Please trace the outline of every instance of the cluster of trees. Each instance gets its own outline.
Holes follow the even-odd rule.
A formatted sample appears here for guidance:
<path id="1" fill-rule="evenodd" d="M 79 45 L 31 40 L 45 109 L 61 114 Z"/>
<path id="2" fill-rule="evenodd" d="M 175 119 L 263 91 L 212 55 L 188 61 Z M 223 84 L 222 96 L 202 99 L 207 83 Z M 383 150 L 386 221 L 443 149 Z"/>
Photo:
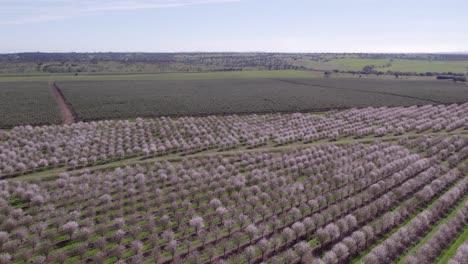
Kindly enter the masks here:
<path id="1" fill-rule="evenodd" d="M 435 106 L 430 105 L 419 107 L 414 106 L 410 107 L 404 107 L 386 108 L 388 107 L 375 108 L 371 107 L 362 109 L 352 109 L 335 113 L 330 112 L 329 116 L 335 120 L 339 120 L 344 125 L 340 125 L 338 131 L 345 136 L 354 136 L 358 138 L 370 135 L 381 136 L 391 133 L 396 135 L 400 135 L 406 132 L 415 130 L 419 133 L 430 130 L 436 132 L 444 129 L 449 132 L 461 128 L 467 128 L 467 110 L 468 104 L 458 105 L 453 104 L 448 106 L 439 105 Z"/>
<path id="2" fill-rule="evenodd" d="M 213 53 L 192 52 L 182 53 L 149 53 L 127 52 L 109 52 L 87 53 L 54 53 L 32 52 L 8 54 L 0 54 L 0 61 L 94 61 L 129 61 L 152 62 L 163 62 L 174 61 L 182 59 L 206 58 L 221 58 L 225 57 L 240 58 L 252 56 L 265 57 L 272 56 L 287 59 L 296 59 L 307 58 L 315 60 L 327 60 L 345 58 L 378 59 L 387 59 L 391 60 L 395 59 L 418 60 L 443 61 L 464 61 L 468 60 L 468 54 L 462 54 L 394 54 L 384 53 L 380 54 L 376 53 L 263 53 L 237 53 L 233 52 Z"/>
<path id="3" fill-rule="evenodd" d="M 392 228 L 398 226 L 425 204 L 429 204 L 430 200 L 436 197 L 438 193 L 468 172 L 466 165 L 460 164 L 461 175 L 455 171 L 450 171 L 442 177 L 434 178 L 435 175 L 439 175 L 447 170 L 440 167 L 431 169 L 421 173 L 421 179 L 415 179 L 411 182 L 423 187 L 425 182 L 432 180 L 432 182 L 417 193 L 410 199 L 401 205 L 396 210 L 384 214 L 360 230 L 356 231 L 336 244 L 329 245 L 330 251 L 325 252 L 323 259 L 308 258 L 306 263 L 344 263 L 355 257 L 374 241 L 378 240 L 380 236 L 384 235 Z M 439 199 L 431 208 L 431 213 L 440 217 L 447 213 L 463 196 L 466 191 L 468 182 L 465 179 Z M 338 236 L 340 228 L 329 225 L 325 234 L 330 233 L 322 238 L 325 241 Z M 289 259 L 295 257 L 297 261 L 303 260 L 303 255 L 300 250 L 290 250 L 284 254 L 284 258 Z M 390 250 L 396 255 L 393 240 L 378 249 L 380 253 Z M 372 255 L 366 260 L 370 263 L 386 263 L 390 261 L 385 258 L 378 260 Z M 460 221 L 458 226 L 453 226 L 451 230 L 452 234 L 460 231 Z M 401 229 L 401 232 L 407 232 L 407 227 Z M 453 151 L 453 145 L 450 145 L 450 151 Z M 402 189 L 393 193 L 399 193 L 403 191 Z M 433 163 L 438 159 L 431 159 Z M 441 184 L 442 179 L 444 183 L 443 187 Z M 460 217 L 464 214 L 456 214 Z M 361 221 L 358 217 L 358 223 Z M 447 238 L 451 236 L 444 236 Z M 393 248 L 386 248 L 391 246 Z"/>
<path id="4" fill-rule="evenodd" d="M 391 75 L 396 77 L 394 78 L 399 78 L 402 76 L 412 76 L 431 77 L 435 76 L 438 80 L 447 79 L 451 80 L 456 81 L 466 82 L 466 78 L 465 73 L 458 72 L 407 72 L 387 70 L 387 71 L 376 70 L 374 65 L 365 65 L 361 71 L 345 70 L 342 71 L 336 70 L 333 72 L 340 73 L 347 73 L 355 75 L 367 75 L 371 74 L 379 76 L 382 75 Z"/>
<path id="5" fill-rule="evenodd" d="M 437 79 L 440 80 L 451 80 L 455 81 L 466 82 L 467 80 L 466 76 L 465 76 L 462 74 L 454 74 L 446 73 L 449 75 L 444 75 L 444 73 L 440 74 L 438 74 Z"/>
<path id="6" fill-rule="evenodd" d="M 339 59 L 388 59 L 387 64 L 377 65 L 365 65 L 362 70 L 334 70 L 325 72 L 325 78 L 332 72 L 339 73 L 387 75 L 394 75 L 397 79 L 401 76 L 448 76 L 451 80 L 466 81 L 464 72 L 426 72 L 422 73 L 409 71 L 405 72 L 389 70 L 385 71 L 381 68 L 387 68 L 391 66 L 393 59 L 439 61 L 468 61 L 468 56 L 464 54 L 452 54 L 448 55 L 434 54 L 335 54 L 292 54 L 270 53 L 145 53 L 21 53 L 19 54 L 0 54 L 0 61 L 4 66 L 4 73 L 48 72 L 53 73 L 108 72 L 190 72 L 227 71 L 258 70 L 322 70 L 319 63 L 325 63 Z M 317 62 L 319 66 L 309 67 L 307 61 Z"/>
<path id="7" fill-rule="evenodd" d="M 456 213 L 453 217 L 437 229 L 437 231 L 433 234 L 429 240 L 424 243 L 419 250 L 410 256 L 405 258 L 405 262 L 413 264 L 420 263 L 433 263 L 435 260 L 441 253 L 457 236 L 465 227 L 468 220 L 468 202 L 465 203 Z M 446 207 L 440 209 L 443 211 L 438 213 L 450 210 Z M 454 199 L 451 197 L 446 197 L 446 199 Z M 457 195 L 453 193 L 453 197 L 457 197 Z"/>
<path id="8" fill-rule="evenodd" d="M 325 139 L 333 141 L 343 137 L 353 136 L 358 138 L 370 135 L 380 137 L 389 134 L 401 135 L 406 132 L 415 130 L 419 133 L 429 130 L 438 131 L 444 130 L 449 131 L 468 127 L 468 103 L 460 105 L 428 105 L 420 107 L 408 107 L 352 109 L 340 112 L 331 111 L 324 116 L 303 113 L 287 114 L 269 114 L 265 115 L 190 117 L 175 118 L 139 119 L 135 122 L 123 121 L 105 121 L 85 123 L 81 122 L 66 126 L 44 126 L 40 127 L 22 126 L 16 127 L 7 132 L 1 132 L 0 136 L 3 140 L 0 144 L 0 176 L 22 173 L 46 167 L 67 165 L 71 167 L 88 166 L 136 155 L 153 156 L 160 156 L 173 153 L 190 154 L 210 149 L 226 150 L 242 146 L 253 148 L 273 142 L 276 146 L 298 142 L 308 143 Z"/>
<path id="9" fill-rule="evenodd" d="M 431 230 L 431 226 L 440 219 L 449 211 L 451 207 L 455 206 L 463 197 L 468 188 L 468 180 L 464 179 L 448 192 L 443 195 L 434 205 L 420 213 L 406 225 L 383 241 L 376 247 L 371 250 L 364 258 L 365 263 L 386 263 L 391 262 L 422 238 L 425 234 Z M 437 258 L 442 251 L 453 238 L 461 230 L 459 222 L 458 225 L 448 227 L 449 231 L 446 235 L 436 234 L 437 237 L 441 238 L 444 236 L 443 240 L 434 243 L 434 237 L 430 240 L 417 252 L 415 256 L 408 256 L 405 260 L 406 263 L 433 263 L 434 259 Z M 467 208 L 462 208 L 462 211 L 457 222 L 461 221 L 462 223 L 466 221 L 465 214 Z M 427 192 L 432 192 L 437 191 L 432 189 Z M 439 244 L 432 249 L 433 244 Z M 424 252 L 429 255 L 422 254 Z"/>
<path id="10" fill-rule="evenodd" d="M 105 261 L 134 261 L 151 260 L 157 263 L 180 262 L 198 263 L 204 261 L 233 263 L 289 260 L 299 262 L 321 261 L 317 257 L 323 253 L 323 261 L 330 263 L 342 263 L 363 251 L 387 232 L 405 221 L 460 179 L 467 170 L 455 162 L 450 170 L 438 157 L 443 150 L 449 150 L 448 157 L 457 154 L 467 146 L 468 141 L 454 136 L 446 148 L 434 148 L 434 153 L 424 158 L 404 147 L 383 142 L 341 145 L 326 144 L 308 148 L 277 152 L 244 153 L 228 157 L 212 156 L 184 159 L 179 162 L 150 162 L 119 168 L 88 171 L 75 175 L 61 173 L 56 180 L 33 183 L 14 181 L 0 181 L 0 259 L 5 263 L 27 260 L 62 263 L 67 260 L 101 263 Z M 433 206 L 444 210 L 465 194 L 468 183 L 465 179 L 456 185 L 458 192 L 452 190 L 442 196 Z M 442 142 L 430 137 L 415 144 L 430 148 Z"/>
<path id="11" fill-rule="evenodd" d="M 222 68 L 256 69 L 275 70 L 293 70 L 306 69 L 303 67 L 297 66 L 293 64 L 283 56 L 270 53 L 261 53 L 239 54 L 203 54 L 191 56 L 190 55 L 178 56 L 177 60 L 184 63 L 191 64 L 212 66 Z"/>
<path id="12" fill-rule="evenodd" d="M 176 71 L 180 72 L 189 71 L 226 71 L 250 69 L 277 70 L 296 70 L 305 69 L 305 67 L 294 65 L 291 61 L 292 56 L 283 54 L 263 53 L 246 53 L 242 54 L 236 53 L 148 53 L 22 53 L 20 54 L 10 54 L 0 55 L 0 62 L 15 63 L 30 63 L 36 66 L 36 71 L 51 72 L 108 72 L 121 71 L 130 72 L 142 70 L 143 72 L 154 71 Z M 117 64 L 121 69 L 113 68 Z"/>
<path id="13" fill-rule="evenodd" d="M 370 220 L 362 220 L 366 218 L 358 218 L 358 223 L 361 223 L 361 229 L 346 233 L 335 240 L 333 244 L 329 246 L 330 250 L 325 253 L 322 260 L 327 263 L 345 263 L 356 256 L 370 245 L 395 227 L 402 223 L 418 211 L 419 208 L 428 203 L 435 197 L 435 194 L 427 194 L 427 188 L 436 184 L 441 184 L 441 180 L 444 179 L 441 191 L 452 183 L 454 179 L 458 179 L 459 175 L 451 173 L 443 177 L 430 181 L 431 178 L 426 178 L 425 181 L 429 181 L 428 185 L 423 188 L 416 184 L 412 186 L 416 190 L 420 190 L 413 195 L 404 195 L 401 197 L 409 197 L 407 201 L 403 202 L 399 207 L 388 202 L 399 203 L 391 200 L 403 190 L 397 189 L 382 196 L 381 206 L 389 206 L 385 209 L 381 209 L 374 214 Z M 374 250 L 377 251 L 386 246 L 385 241 L 376 246 L 369 254 L 370 256 L 365 258 L 365 263 L 387 263 L 391 262 L 389 258 L 383 257 L 377 260 L 372 256 Z M 397 210 L 389 211 L 389 208 L 394 208 Z M 424 195 L 424 199 L 417 198 Z M 415 192 L 410 189 L 410 193 Z M 382 216 L 376 218 L 375 215 Z M 402 199 L 397 196 L 396 199 Z M 371 221 L 370 223 L 365 221 Z M 360 244 L 360 246 L 355 245 Z"/>

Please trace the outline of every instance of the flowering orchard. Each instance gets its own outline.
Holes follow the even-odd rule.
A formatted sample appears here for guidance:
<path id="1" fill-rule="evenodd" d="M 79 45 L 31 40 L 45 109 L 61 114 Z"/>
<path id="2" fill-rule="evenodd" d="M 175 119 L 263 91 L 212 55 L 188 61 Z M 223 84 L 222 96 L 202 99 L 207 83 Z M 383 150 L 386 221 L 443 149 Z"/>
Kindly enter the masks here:
<path id="1" fill-rule="evenodd" d="M 347 263 L 353 261 L 365 263 L 434 263 L 464 232 L 468 218 L 468 167 L 468 138 L 466 134 L 468 103 L 464 105 L 353 109 L 340 112 L 332 111 L 322 116 L 309 114 L 284 114 L 141 120 L 80 123 L 69 126 L 17 127 L 1 135 L 1 159 L 3 175 L 18 174 L 62 164 L 70 167 L 91 166 L 84 169 L 66 171 L 32 181 L 21 180 L 22 176 L 0 182 L 0 263 L 287 263 Z M 92 165 L 140 155 L 145 158 L 127 166 L 112 166 L 94 169 Z M 450 263 L 466 263 L 466 244 L 458 249 Z M 181 155 L 176 159 L 164 157 L 175 153 Z M 188 155 L 205 151 L 205 155 Z"/>
<path id="2" fill-rule="evenodd" d="M 0 180 L 0 263 L 293 263 L 435 263 L 465 235 L 468 218 L 468 135 L 468 102 L 461 105 L 354 109 L 328 112 L 320 116 L 308 113 L 139 119 L 135 121 L 105 121 L 56 126 L 23 126 L 0 132 L 0 176 L 6 180 Z M 466 245 L 460 245 L 449 263 L 466 263 Z M 30 174 L 41 170 L 47 177 Z M 129 165 L 121 165 L 120 160 L 126 160 Z M 22 180 L 29 175 L 32 181 Z"/>
<path id="3" fill-rule="evenodd" d="M 242 115 L 174 118 L 138 119 L 134 122 L 124 121 L 103 121 L 86 123 L 82 122 L 70 125 L 41 126 L 37 127 L 27 126 L 16 127 L 9 131 L 0 131 L 0 177 L 10 177 L 45 169 L 63 166 L 72 169 L 96 165 L 133 157 L 144 157 L 165 156 L 170 154 L 187 155 L 199 152 L 212 152 L 251 148 L 271 147 L 296 143 L 307 143 L 333 141 L 344 138 L 375 138 L 394 135 L 452 132 L 468 129 L 468 103 L 461 104 L 414 107 L 375 108 L 353 109 L 339 112 L 331 111 L 323 115 L 303 113 L 288 114 Z"/>

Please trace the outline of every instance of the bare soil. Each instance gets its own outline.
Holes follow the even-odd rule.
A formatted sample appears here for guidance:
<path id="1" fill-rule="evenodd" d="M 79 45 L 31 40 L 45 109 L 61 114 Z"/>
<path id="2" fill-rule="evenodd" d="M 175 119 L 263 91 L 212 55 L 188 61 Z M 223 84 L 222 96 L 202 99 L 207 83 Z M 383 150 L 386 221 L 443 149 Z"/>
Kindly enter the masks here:
<path id="1" fill-rule="evenodd" d="M 63 124 L 70 124 L 74 123 L 76 119 L 75 118 L 70 108 L 66 102 L 63 96 L 63 95 L 57 86 L 55 82 L 51 84 L 51 87 L 54 95 L 59 108 L 62 115 L 63 120 Z"/>

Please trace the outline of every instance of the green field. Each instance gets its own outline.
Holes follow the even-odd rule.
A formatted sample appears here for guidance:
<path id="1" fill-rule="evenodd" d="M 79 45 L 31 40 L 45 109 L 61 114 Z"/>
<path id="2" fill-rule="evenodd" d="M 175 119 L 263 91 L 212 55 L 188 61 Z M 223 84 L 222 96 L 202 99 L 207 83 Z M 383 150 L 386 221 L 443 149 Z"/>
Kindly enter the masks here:
<path id="1" fill-rule="evenodd" d="M 96 81 L 131 80 L 140 81 L 163 80 L 201 80 L 224 79 L 244 79 L 267 78 L 303 78 L 324 79 L 324 73 L 316 71 L 299 71 L 285 70 L 275 71 L 253 70 L 251 71 L 217 72 L 187 73 L 144 73 L 138 74 L 132 73 L 126 74 L 122 73 L 116 74 L 108 74 L 86 73 L 77 75 L 71 74 L 46 74 L 42 73 L 22 75 L 0 75 L 0 82 L 23 82 L 30 81 L 37 82 L 60 81 Z M 332 73 L 328 79 L 356 78 L 357 79 L 396 79 L 391 75 L 385 75 L 377 76 L 372 74 L 368 75 L 356 75 L 345 73 Z M 399 77 L 405 80 L 434 80 L 434 77 L 412 76 Z"/>
<path id="2" fill-rule="evenodd" d="M 350 58 L 335 59 L 324 61 L 317 61 L 305 58 L 294 60 L 288 60 L 294 65 L 299 66 L 303 66 L 310 69 L 322 70 L 357 71 L 361 71 L 366 65 L 374 65 L 376 71 L 380 71 L 384 72 L 388 71 L 411 72 L 421 73 L 432 72 L 443 72 L 464 73 L 468 71 L 468 61 L 440 61 L 418 60 L 412 60 L 396 59 L 392 60 L 388 59 L 372 59 Z"/>
<path id="3" fill-rule="evenodd" d="M 200 79 L 184 80 L 125 80 L 89 81 L 59 81 L 58 85 L 80 120 L 90 120 L 147 117 L 170 115 L 197 115 L 276 112 L 313 111 L 320 111 L 337 108 L 342 108 L 376 106 L 403 106 L 462 102 L 468 100 L 468 85 L 442 81 L 419 81 L 368 79 L 335 79 L 313 78 L 277 78 Z"/>
<path id="4" fill-rule="evenodd" d="M 303 66 L 307 68 L 321 70 L 329 70 L 329 71 L 333 70 L 348 71 L 359 71 L 363 69 L 367 65 L 374 65 L 378 66 L 381 65 L 385 65 L 390 60 L 386 59 L 371 59 L 349 58 L 335 59 L 327 61 L 317 61 L 305 58 L 297 60 L 291 62 L 297 66 Z"/>
<path id="5" fill-rule="evenodd" d="M 297 84 L 307 85 L 311 87 L 321 86 L 329 89 L 349 92 L 352 91 L 359 93 L 364 93 L 365 96 L 376 94 L 390 95 L 395 97 L 416 99 L 434 103 L 442 104 L 458 102 L 463 102 L 468 100 L 468 85 L 461 83 L 456 83 L 449 81 L 440 81 L 412 80 L 414 81 L 401 80 L 367 79 L 331 79 L 307 79 L 299 80 Z M 385 101 L 374 104 L 377 105 L 385 105 Z M 374 105 L 373 102 L 369 101 L 370 105 Z"/>
<path id="6" fill-rule="evenodd" d="M 163 73 L 121 74 L 81 74 L 77 75 L 71 74 L 42 74 L 20 75 L 0 75 L 0 82 L 31 81 L 95 81 L 118 80 L 149 80 L 179 80 L 230 79 L 241 79 L 264 78 L 323 78 L 323 73 L 320 73 L 308 71 L 291 71 L 285 70 L 283 71 L 246 71 L 224 72 L 213 72 L 191 73 Z"/>
<path id="7" fill-rule="evenodd" d="M 77 115 L 78 120 L 91 120 L 123 118 L 148 117 L 166 115 L 194 115 L 269 112 L 319 111 L 335 108 L 341 108 L 375 106 L 399 106 L 461 102 L 468 100 L 468 88 L 466 84 L 447 81 L 437 81 L 427 77 L 407 77 L 396 80 L 393 76 L 365 75 L 361 78 L 348 74 L 332 74 L 328 79 L 320 72 L 283 70 L 285 71 L 247 71 L 190 73 L 130 74 L 41 74 L 0 76 L 0 94 L 3 101 L 1 127 L 29 124 L 35 125 L 60 123 L 61 117 L 49 87 L 48 83 L 56 80 Z M 352 59 L 345 59 L 351 64 Z"/>
<path id="8" fill-rule="evenodd" d="M 17 125 L 59 124 L 61 121 L 61 116 L 59 110 L 52 93 L 50 87 L 47 82 L 0 82 L 0 111 L 1 115 L 0 122 L 0 128 L 11 127 Z"/>
<path id="9" fill-rule="evenodd" d="M 397 59 L 392 62 L 392 66 L 385 68 L 379 69 L 385 71 L 387 70 L 405 72 L 415 72 L 419 73 L 432 72 L 445 72 L 464 73 L 468 72 L 468 61 L 436 61 L 414 60 L 403 60 Z"/>
<path id="10" fill-rule="evenodd" d="M 0 53 L 0 75 L 17 74 L 25 75 L 32 74 L 66 74 L 71 75 L 75 73 L 84 74 L 127 74 L 166 73 L 170 72 L 187 73 L 235 71 L 265 71 L 288 70 L 299 71 L 308 70 L 331 71 L 335 70 L 348 72 L 352 71 L 356 72 L 363 71 L 364 66 L 372 66 L 374 71 L 385 73 L 389 71 L 394 71 L 413 74 L 418 73 L 467 73 L 468 61 L 468 56 L 463 54 L 362 54 L 352 53 L 344 54 L 322 53 L 179 53 L 153 54 L 149 53 L 143 54 L 136 53 L 94 54 L 40 54 L 18 54 L 14 57 L 3 58 Z"/>

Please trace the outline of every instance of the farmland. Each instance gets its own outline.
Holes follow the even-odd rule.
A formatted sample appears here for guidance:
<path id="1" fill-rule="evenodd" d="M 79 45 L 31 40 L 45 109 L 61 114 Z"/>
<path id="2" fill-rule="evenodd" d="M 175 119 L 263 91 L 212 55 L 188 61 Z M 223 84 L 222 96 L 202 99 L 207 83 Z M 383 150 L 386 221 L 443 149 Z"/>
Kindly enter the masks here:
<path id="1" fill-rule="evenodd" d="M 389 71 L 396 72 L 417 74 L 424 73 L 466 73 L 468 65 L 468 56 L 464 54 L 388 54 L 324 53 L 91 53 L 20 53 L 18 54 L 0 54 L 0 74 L 45 74 L 98 73 L 102 74 L 109 73 L 117 74 L 122 73 L 156 73 L 179 72 L 216 72 L 272 70 L 291 70 L 295 71 L 308 70 L 331 71 L 360 71 L 367 66 L 371 66 L 377 71 L 384 73 Z"/>
<path id="2" fill-rule="evenodd" d="M 349 71 L 357 71 L 361 70 L 368 65 L 374 65 L 376 70 L 382 71 L 411 72 L 421 73 L 432 72 L 446 72 L 463 73 L 467 71 L 468 61 L 441 61 L 419 60 L 397 59 L 375 59 L 353 58 L 339 58 L 321 61 L 312 60 L 306 57 L 300 58 L 302 59 L 291 60 L 292 65 L 301 66 L 310 69 L 332 70 Z"/>
<path id="3" fill-rule="evenodd" d="M 0 82 L 0 111 L 1 115 L 0 122 L 0 128 L 5 128 L 14 126 L 27 124 L 31 125 L 52 124 L 57 124 L 61 123 L 61 117 L 53 95 L 47 82 Z"/>
<path id="4" fill-rule="evenodd" d="M 463 104 L 352 109 L 315 114 L 311 113 L 232 115 L 222 116 L 157 118 L 90 122 L 63 126 L 17 127 L 0 133 L 0 178 L 1 223 L 0 228 L 0 260 L 4 263 L 48 262 L 61 263 L 325 263 L 422 263 L 462 258 L 464 246 L 459 241 L 466 231 L 468 172 L 467 103 Z"/>
<path id="5" fill-rule="evenodd" d="M 3 102 L 1 106 L 4 117 L 0 121 L 0 128 L 10 128 L 16 125 L 58 124 L 65 114 L 59 112 L 51 90 L 51 85 L 55 82 L 65 96 L 64 100 L 68 103 L 77 121 L 145 117 L 191 115 L 287 112 L 304 111 L 324 111 L 329 109 L 374 106 L 399 106 L 462 102 L 467 99 L 468 85 L 449 81 L 437 81 L 424 77 L 406 77 L 399 79 L 387 76 L 365 76 L 361 78 L 348 74 L 333 75 L 325 78 L 323 73 L 310 71 L 236 71 L 229 72 L 179 73 L 144 74 L 85 74 L 75 75 L 65 74 L 43 75 L 13 75 L 0 77 L 0 91 Z"/>
<path id="6" fill-rule="evenodd" d="M 400 106 L 419 105 L 439 103 L 456 103 L 468 100 L 468 86 L 464 84 L 441 81 L 393 80 L 378 79 L 306 78 L 292 78 L 272 77 L 268 78 L 197 79 L 178 80 L 86 81 L 59 81 L 57 84 L 77 114 L 79 120 L 94 120 L 159 116 L 252 113 L 310 111 L 322 111 L 330 109 L 373 106 Z"/>
<path id="7" fill-rule="evenodd" d="M 0 47 L 0 264 L 468 264 L 468 18 L 468 1 L 258 1 L 236 0 L 20 0 L 0 0 L 0 30 L 3 37 Z"/>
<path id="8" fill-rule="evenodd" d="M 0 77 L 1 118 L 0 145 L 0 263 L 246 263 L 447 263 L 466 258 L 468 194 L 468 87 L 465 83 L 429 80 L 425 77 L 363 76 L 340 73 L 325 77 L 322 72 L 292 70 L 272 71 L 237 71 L 146 74 L 52 74 L 13 75 Z M 345 67 L 361 68 L 364 58 L 340 58 Z M 68 121 L 63 117 L 64 108 L 69 111 Z"/>

